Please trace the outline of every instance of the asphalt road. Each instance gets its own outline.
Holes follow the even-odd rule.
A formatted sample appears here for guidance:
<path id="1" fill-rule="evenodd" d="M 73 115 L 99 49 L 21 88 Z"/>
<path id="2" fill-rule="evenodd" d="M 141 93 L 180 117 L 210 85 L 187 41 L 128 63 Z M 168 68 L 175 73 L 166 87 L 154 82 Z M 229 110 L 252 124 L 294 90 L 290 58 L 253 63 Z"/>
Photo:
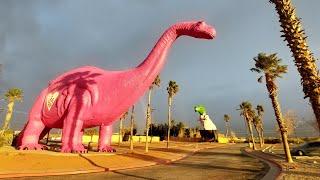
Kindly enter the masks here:
<path id="1" fill-rule="evenodd" d="M 204 150 L 200 151 L 192 156 L 167 165 L 160 165 L 144 168 L 126 170 L 122 170 L 110 172 L 85 174 L 76 175 L 60 176 L 37 177 L 17 178 L 18 179 L 33 180 L 42 179 L 57 180 L 66 179 L 70 180 L 101 179 L 146 179 L 150 180 L 157 179 L 166 179 L 164 180 L 173 179 L 171 180 L 181 179 L 185 180 L 190 179 L 194 180 L 199 179 L 219 179 L 223 180 L 228 179 L 261 179 L 268 170 L 268 166 L 257 160 L 241 154 L 240 149 L 241 145 L 235 145 L 237 146 L 216 147 L 218 148 Z"/>

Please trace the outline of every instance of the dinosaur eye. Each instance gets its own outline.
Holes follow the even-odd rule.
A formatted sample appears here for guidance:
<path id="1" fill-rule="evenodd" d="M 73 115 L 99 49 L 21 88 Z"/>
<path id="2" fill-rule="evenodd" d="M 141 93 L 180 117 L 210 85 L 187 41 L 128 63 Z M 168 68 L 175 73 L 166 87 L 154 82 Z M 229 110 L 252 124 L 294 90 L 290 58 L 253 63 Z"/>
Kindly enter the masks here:
<path id="1" fill-rule="evenodd" d="M 200 21 L 196 24 L 199 26 L 205 25 L 204 24 L 205 22 L 204 21 Z"/>

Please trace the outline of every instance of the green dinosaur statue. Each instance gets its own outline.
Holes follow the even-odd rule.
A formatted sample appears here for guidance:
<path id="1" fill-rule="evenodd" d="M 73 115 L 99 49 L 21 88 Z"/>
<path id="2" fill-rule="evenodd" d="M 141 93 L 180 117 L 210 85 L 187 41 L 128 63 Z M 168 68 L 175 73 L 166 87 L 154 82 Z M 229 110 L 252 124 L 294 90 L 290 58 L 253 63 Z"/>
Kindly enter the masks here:
<path id="1" fill-rule="evenodd" d="M 194 106 L 195 113 L 196 112 L 197 112 L 201 115 L 206 114 L 206 109 L 204 105 L 198 105 Z"/>

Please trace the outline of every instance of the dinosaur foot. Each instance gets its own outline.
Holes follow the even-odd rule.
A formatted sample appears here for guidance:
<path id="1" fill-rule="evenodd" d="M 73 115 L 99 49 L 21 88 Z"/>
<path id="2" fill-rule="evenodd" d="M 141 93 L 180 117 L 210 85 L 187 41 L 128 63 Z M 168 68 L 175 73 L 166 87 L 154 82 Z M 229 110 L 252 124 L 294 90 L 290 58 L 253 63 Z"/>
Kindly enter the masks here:
<path id="1" fill-rule="evenodd" d="M 44 150 L 44 146 L 39 144 L 24 144 L 20 146 L 17 148 L 20 150 Z"/>
<path id="2" fill-rule="evenodd" d="M 116 152 L 116 150 L 110 146 L 106 145 L 102 147 L 99 146 L 98 151 L 99 152 Z"/>
<path id="3" fill-rule="evenodd" d="M 77 145 L 73 147 L 72 152 L 73 153 L 88 153 L 88 150 L 84 148 L 85 147 L 81 144 L 79 145 Z"/>
<path id="4" fill-rule="evenodd" d="M 63 146 L 62 145 L 61 152 L 66 153 L 86 153 L 88 152 L 87 149 L 85 149 L 83 145 L 77 145 L 72 148 L 67 146 Z"/>

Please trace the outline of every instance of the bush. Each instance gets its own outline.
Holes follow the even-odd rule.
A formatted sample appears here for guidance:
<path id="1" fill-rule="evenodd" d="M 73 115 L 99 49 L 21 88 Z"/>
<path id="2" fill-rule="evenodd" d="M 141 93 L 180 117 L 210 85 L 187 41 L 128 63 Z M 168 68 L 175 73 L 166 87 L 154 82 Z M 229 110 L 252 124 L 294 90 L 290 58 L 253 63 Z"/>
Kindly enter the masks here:
<path id="1" fill-rule="evenodd" d="M 288 143 L 297 144 L 304 143 L 304 140 L 300 138 L 289 138 L 288 141 Z"/>
<path id="2" fill-rule="evenodd" d="M 264 143 L 267 144 L 272 144 L 281 143 L 281 140 L 278 138 L 265 138 Z"/>
<path id="3" fill-rule="evenodd" d="M 311 141 L 315 141 L 320 140 L 320 138 L 318 137 L 306 137 L 301 139 L 307 142 Z"/>
<path id="4" fill-rule="evenodd" d="M 12 130 L 9 130 L 5 131 L 3 136 L 0 136 L 0 147 L 7 146 L 11 146 L 13 139 L 13 132 Z"/>

